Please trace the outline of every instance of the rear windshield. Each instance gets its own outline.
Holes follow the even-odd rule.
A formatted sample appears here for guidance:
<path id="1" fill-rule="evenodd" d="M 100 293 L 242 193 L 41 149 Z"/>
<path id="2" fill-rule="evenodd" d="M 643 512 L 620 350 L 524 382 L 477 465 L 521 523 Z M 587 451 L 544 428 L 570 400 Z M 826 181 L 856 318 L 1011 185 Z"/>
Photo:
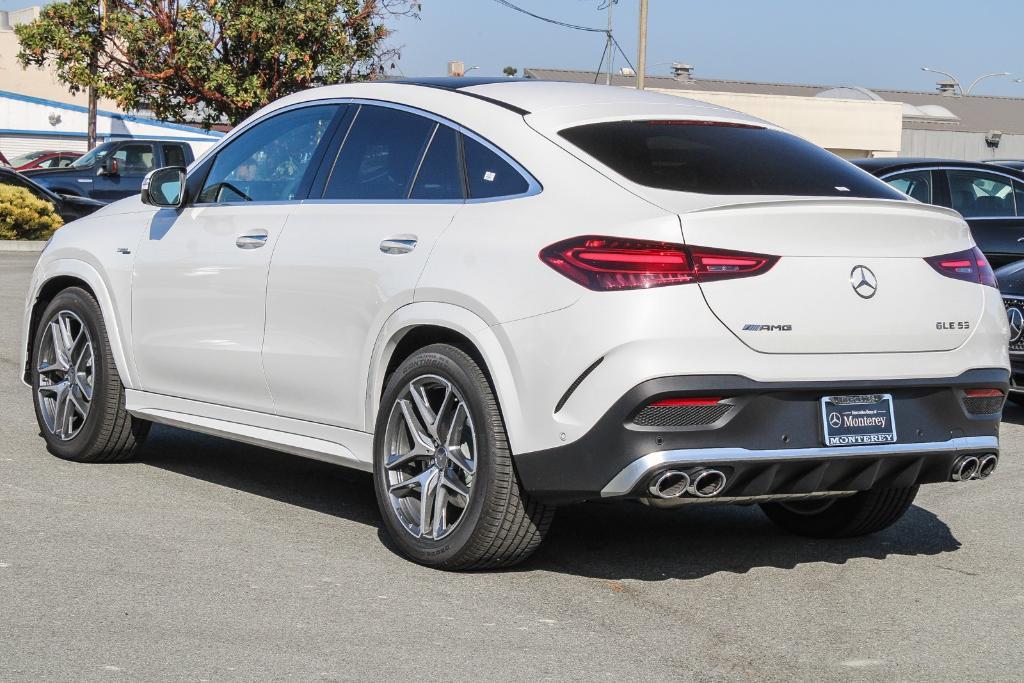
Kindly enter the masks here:
<path id="1" fill-rule="evenodd" d="M 572 127 L 561 131 L 561 136 L 629 180 L 651 188 L 721 195 L 846 196 L 873 198 L 900 199 L 904 197 L 881 181 L 834 155 L 793 135 L 756 126 L 712 122 L 676 121 L 620 121 Z"/>

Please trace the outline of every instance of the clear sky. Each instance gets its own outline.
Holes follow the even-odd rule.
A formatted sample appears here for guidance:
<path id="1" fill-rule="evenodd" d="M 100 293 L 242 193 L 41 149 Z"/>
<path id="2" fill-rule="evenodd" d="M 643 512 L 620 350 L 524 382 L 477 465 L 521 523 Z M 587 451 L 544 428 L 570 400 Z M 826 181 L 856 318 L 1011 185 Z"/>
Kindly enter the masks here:
<path id="1" fill-rule="evenodd" d="M 967 86 L 977 75 L 997 71 L 1014 72 L 1014 77 L 989 79 L 980 84 L 974 93 L 1024 96 L 1024 85 L 1013 83 L 1011 78 L 1024 78 L 1024 1 L 1020 0 L 706 0 L 650 0 L 649 73 L 665 75 L 672 60 L 694 64 L 697 77 L 931 90 L 938 76 L 920 71 L 922 65 L 953 72 Z M 596 69 L 603 46 L 603 35 L 573 31 L 540 22 L 489 0 L 422 0 L 421 18 L 392 20 L 392 44 L 403 48 L 398 67 L 406 76 L 443 75 L 449 58 L 481 67 L 472 75 L 499 75 L 503 66 L 569 68 Z M 606 25 L 606 12 L 598 9 L 607 0 L 511 0 L 533 12 L 564 21 L 601 28 Z M 635 64 L 638 0 L 619 0 L 614 10 L 615 36 Z M 0 10 L 35 4 L 32 0 L 0 0 Z M 615 65 L 626 65 L 620 55 Z"/>

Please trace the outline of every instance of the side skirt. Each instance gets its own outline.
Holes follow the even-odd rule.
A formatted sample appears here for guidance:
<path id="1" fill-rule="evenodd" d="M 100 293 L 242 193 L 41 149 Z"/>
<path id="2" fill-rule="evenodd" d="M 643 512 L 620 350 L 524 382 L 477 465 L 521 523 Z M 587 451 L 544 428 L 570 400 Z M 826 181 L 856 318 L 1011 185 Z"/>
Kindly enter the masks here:
<path id="1" fill-rule="evenodd" d="M 289 418 L 134 390 L 126 390 L 126 406 L 129 413 L 141 419 L 344 466 L 372 472 L 372 434 L 364 432 Z"/>

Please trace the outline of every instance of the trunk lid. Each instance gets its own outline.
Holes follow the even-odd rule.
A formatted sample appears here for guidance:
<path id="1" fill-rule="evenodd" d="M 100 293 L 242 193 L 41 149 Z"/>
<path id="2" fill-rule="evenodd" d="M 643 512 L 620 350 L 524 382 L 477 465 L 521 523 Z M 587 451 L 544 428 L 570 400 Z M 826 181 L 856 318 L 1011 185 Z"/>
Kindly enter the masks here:
<path id="1" fill-rule="evenodd" d="M 959 216 L 948 210 L 909 202 L 866 199 L 775 199 L 681 212 L 682 231 L 686 244 L 774 255 L 782 258 L 767 273 L 749 278 L 702 283 L 701 288 L 708 305 L 721 323 L 752 349 L 767 353 L 875 353 L 949 351 L 967 341 L 983 312 L 984 300 L 982 285 L 941 276 L 924 258 L 966 250 L 974 246 L 968 226 Z M 652 198 L 669 209 L 670 196 Z"/>

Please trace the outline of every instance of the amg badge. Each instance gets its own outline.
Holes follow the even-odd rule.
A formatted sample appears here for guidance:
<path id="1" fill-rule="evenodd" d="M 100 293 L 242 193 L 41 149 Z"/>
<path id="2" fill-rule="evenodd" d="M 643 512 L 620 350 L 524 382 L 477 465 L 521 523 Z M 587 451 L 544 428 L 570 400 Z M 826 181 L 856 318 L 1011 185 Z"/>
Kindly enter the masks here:
<path id="1" fill-rule="evenodd" d="M 792 331 L 792 324 L 746 324 L 742 327 L 743 331 L 756 332 L 787 332 Z"/>

